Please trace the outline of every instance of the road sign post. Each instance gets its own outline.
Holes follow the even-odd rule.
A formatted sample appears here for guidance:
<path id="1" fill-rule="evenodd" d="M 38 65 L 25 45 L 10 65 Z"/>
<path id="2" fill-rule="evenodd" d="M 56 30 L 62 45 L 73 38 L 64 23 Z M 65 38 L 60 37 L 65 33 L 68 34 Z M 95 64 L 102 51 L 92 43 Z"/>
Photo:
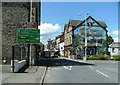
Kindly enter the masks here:
<path id="1" fill-rule="evenodd" d="M 29 61 L 30 66 L 31 64 L 31 58 L 32 60 L 31 56 L 31 44 L 38 44 L 40 43 L 40 29 L 17 29 L 17 43 L 22 44 L 30 44 L 29 47 L 30 47 L 29 51 L 30 50 L 29 54 L 30 53 L 29 57 L 30 56 L 28 59 Z"/>

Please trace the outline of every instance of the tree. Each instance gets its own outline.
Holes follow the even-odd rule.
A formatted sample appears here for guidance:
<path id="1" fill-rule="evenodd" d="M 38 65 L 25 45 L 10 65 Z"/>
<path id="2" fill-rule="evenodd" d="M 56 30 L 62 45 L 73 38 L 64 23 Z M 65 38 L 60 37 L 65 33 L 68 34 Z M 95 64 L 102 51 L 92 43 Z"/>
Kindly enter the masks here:
<path id="1" fill-rule="evenodd" d="M 112 44 L 114 41 L 112 37 L 110 36 L 108 36 L 108 45 Z"/>

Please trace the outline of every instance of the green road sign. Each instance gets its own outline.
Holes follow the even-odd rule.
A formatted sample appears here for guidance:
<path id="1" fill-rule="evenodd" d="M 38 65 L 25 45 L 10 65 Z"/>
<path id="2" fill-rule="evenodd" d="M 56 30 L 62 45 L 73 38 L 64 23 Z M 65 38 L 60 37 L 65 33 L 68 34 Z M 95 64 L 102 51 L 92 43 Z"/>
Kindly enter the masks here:
<path id="1" fill-rule="evenodd" d="M 40 43 L 40 29 L 17 29 L 17 43 L 25 43 L 29 44 L 32 43 L 30 44 Z"/>

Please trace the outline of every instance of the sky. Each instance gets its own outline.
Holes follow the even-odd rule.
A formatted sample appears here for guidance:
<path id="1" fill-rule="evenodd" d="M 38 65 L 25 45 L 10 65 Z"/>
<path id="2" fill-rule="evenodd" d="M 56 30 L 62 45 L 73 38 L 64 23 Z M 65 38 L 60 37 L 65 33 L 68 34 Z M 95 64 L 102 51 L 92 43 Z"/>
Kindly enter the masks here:
<path id="1" fill-rule="evenodd" d="M 90 13 L 86 16 L 92 16 L 95 20 L 100 21 L 105 21 L 106 25 L 107 25 L 108 35 L 111 35 L 116 43 L 118 40 L 118 3 L 116 2 L 42 2 L 41 5 L 41 26 L 39 26 L 40 31 L 41 35 L 41 41 L 42 43 L 47 44 L 47 40 L 50 39 L 55 39 L 55 37 L 61 34 L 64 30 L 64 25 L 67 24 L 68 24 L 69 20 L 84 20 L 85 18 L 86 13 L 88 12 Z M 80 13 L 83 16 L 79 16 Z"/>

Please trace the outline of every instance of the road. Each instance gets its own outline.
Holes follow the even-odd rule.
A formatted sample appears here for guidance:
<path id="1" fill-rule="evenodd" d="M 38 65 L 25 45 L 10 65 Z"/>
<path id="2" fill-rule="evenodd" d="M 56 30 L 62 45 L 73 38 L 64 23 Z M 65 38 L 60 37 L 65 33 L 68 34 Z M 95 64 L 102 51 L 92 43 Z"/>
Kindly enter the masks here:
<path id="1" fill-rule="evenodd" d="M 44 84 L 49 83 L 118 83 L 118 62 L 114 61 L 109 62 L 107 61 L 90 61 L 86 63 L 81 61 L 77 62 L 79 61 L 74 61 L 65 59 L 61 59 L 57 58 L 55 59 L 51 59 L 50 61 L 50 65 L 49 63 L 48 69 L 46 73 L 46 75 L 44 80 Z"/>

